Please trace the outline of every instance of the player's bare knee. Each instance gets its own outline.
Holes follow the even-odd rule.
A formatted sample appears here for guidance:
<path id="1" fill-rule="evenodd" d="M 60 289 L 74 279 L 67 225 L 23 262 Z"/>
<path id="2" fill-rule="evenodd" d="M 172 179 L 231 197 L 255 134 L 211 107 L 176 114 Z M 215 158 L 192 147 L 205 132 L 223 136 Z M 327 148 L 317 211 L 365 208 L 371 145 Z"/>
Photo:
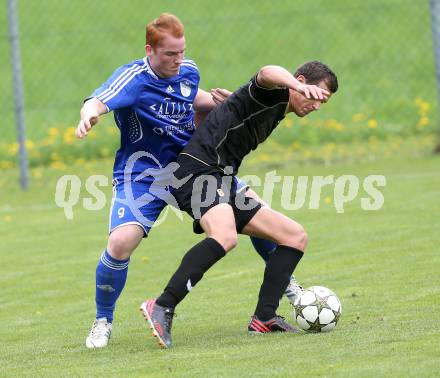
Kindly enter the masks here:
<path id="1" fill-rule="evenodd" d="M 299 246 L 297 248 L 304 252 L 307 246 L 308 242 L 308 235 L 305 230 L 301 227 L 301 230 L 298 235 L 298 242 Z"/>
<path id="2" fill-rule="evenodd" d="M 278 244 L 281 244 L 286 245 L 297 249 L 304 252 L 307 246 L 308 240 L 308 236 L 306 232 L 302 226 L 298 224 L 297 224 L 287 232 L 287 235 L 285 235 L 285 239 Z"/>
<path id="3" fill-rule="evenodd" d="M 304 252 L 307 246 L 308 242 L 308 236 L 305 230 L 301 225 L 297 225 L 293 231 L 292 235 L 293 239 L 293 247 L 300 250 Z"/>
<path id="4" fill-rule="evenodd" d="M 226 253 L 232 250 L 237 245 L 238 241 L 238 237 L 236 232 L 227 232 L 227 233 L 216 235 L 210 236 L 212 237 L 224 248 Z"/>
<path id="5" fill-rule="evenodd" d="M 127 232 L 111 232 L 108 243 L 107 250 L 112 257 L 119 260 L 124 260 L 129 258 L 134 250 L 138 245 L 140 241 L 136 236 Z"/>

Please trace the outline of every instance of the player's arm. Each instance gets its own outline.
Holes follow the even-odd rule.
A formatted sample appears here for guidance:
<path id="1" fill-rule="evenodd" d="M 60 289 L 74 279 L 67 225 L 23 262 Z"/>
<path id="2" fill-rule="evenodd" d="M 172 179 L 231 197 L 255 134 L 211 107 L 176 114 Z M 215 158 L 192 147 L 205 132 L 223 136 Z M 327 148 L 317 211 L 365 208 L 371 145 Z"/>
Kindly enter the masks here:
<path id="1" fill-rule="evenodd" d="M 269 89 L 273 89 L 279 87 L 287 87 L 302 93 L 305 97 L 311 99 L 326 100 L 330 94 L 328 91 L 315 85 L 308 85 L 299 81 L 286 69 L 280 66 L 269 65 L 261 68 L 257 75 L 257 82 L 259 86 Z"/>
<path id="2" fill-rule="evenodd" d="M 81 109 L 80 114 L 80 120 L 75 133 L 77 138 L 81 139 L 85 137 L 91 129 L 99 120 L 99 116 L 108 112 L 106 105 L 96 98 L 91 98 L 84 103 Z"/>
<path id="3" fill-rule="evenodd" d="M 220 88 L 216 88 L 211 90 L 211 94 L 199 88 L 196 96 L 194 102 L 194 110 L 195 108 L 194 121 L 197 128 L 203 121 L 211 110 L 217 105 L 221 103 L 232 93 L 228 90 Z"/>
<path id="4" fill-rule="evenodd" d="M 211 110 L 217 105 L 223 102 L 231 93 L 231 92 L 225 89 L 217 88 L 211 90 L 211 93 L 207 92 L 200 88 L 198 88 L 198 91 L 195 97 L 193 106 L 196 111 L 207 112 Z"/>

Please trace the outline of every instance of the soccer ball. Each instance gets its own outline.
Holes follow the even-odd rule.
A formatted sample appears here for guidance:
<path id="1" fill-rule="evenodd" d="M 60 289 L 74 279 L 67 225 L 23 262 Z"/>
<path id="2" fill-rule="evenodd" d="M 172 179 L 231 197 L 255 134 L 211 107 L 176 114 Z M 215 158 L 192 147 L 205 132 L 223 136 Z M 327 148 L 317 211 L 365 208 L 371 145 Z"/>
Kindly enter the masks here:
<path id="1" fill-rule="evenodd" d="M 294 303 L 294 317 L 301 329 L 312 332 L 325 332 L 334 329 L 342 312 L 341 304 L 337 296 L 328 288 L 320 286 L 312 286 L 312 287 L 305 289 L 296 299 Z"/>

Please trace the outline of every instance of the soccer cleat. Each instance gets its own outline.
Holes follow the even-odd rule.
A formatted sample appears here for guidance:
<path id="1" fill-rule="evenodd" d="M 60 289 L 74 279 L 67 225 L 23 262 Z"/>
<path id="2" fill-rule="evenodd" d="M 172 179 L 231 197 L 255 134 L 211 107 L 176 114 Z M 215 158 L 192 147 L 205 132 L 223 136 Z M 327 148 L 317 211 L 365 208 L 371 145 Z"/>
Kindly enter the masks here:
<path id="1" fill-rule="evenodd" d="M 86 347 L 91 349 L 94 348 L 102 348 L 107 346 L 112 330 L 112 324 L 108 322 L 106 318 L 99 318 L 94 321 L 89 335 L 86 339 Z"/>
<path id="2" fill-rule="evenodd" d="M 291 325 L 286 322 L 284 317 L 276 315 L 276 316 L 266 321 L 259 320 L 257 316 L 253 315 L 250 322 L 248 326 L 248 332 L 251 334 L 257 334 L 275 332 L 288 332 L 295 333 L 300 331 L 296 328 L 292 327 Z"/>
<path id="3" fill-rule="evenodd" d="M 289 283 L 286 289 L 284 294 L 285 294 L 292 306 L 293 306 L 295 301 L 304 290 L 302 286 L 300 285 L 299 284 L 295 277 L 295 276 L 292 275 Z"/>
<path id="4" fill-rule="evenodd" d="M 141 312 L 148 323 L 153 335 L 157 338 L 159 345 L 163 348 L 170 348 L 172 345 L 171 330 L 174 313 L 172 308 L 167 308 L 156 304 L 156 299 L 144 301 L 140 307 Z"/>

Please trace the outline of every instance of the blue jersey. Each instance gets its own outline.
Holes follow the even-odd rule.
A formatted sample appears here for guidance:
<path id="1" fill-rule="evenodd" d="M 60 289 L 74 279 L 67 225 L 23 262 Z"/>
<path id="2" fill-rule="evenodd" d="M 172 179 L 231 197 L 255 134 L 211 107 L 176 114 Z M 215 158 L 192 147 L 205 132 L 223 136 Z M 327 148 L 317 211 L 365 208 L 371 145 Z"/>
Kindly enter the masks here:
<path id="1" fill-rule="evenodd" d="M 105 104 L 108 110 L 114 112 L 114 117 L 121 134 L 121 144 L 115 158 L 113 177 L 119 182 L 134 179 L 148 168 L 160 168 L 175 160 L 192 135 L 195 129 L 193 118 L 193 102 L 197 93 L 200 78 L 196 64 L 190 60 L 184 59 L 181 65 L 179 74 L 173 77 L 167 78 L 158 77 L 152 69 L 146 57 L 118 68 L 102 86 L 95 90 L 91 97 L 95 97 Z M 124 180 L 124 171 L 127 167 L 131 176 L 126 176 Z"/>

